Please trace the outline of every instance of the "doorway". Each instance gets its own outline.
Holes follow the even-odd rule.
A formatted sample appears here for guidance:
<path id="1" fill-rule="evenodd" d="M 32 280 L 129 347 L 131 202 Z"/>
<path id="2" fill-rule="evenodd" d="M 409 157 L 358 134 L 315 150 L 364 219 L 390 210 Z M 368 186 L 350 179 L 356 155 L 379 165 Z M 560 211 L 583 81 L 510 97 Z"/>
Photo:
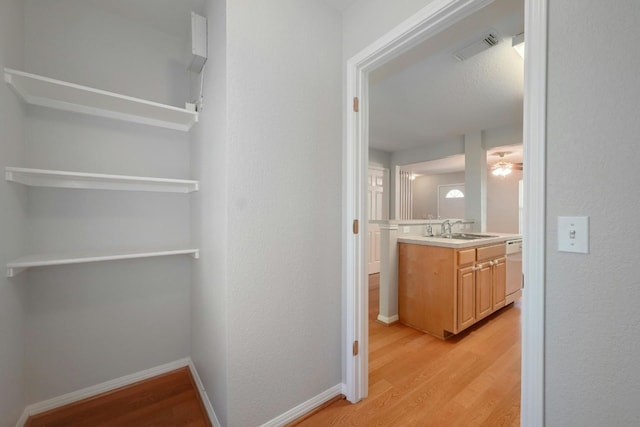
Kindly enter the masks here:
<path id="1" fill-rule="evenodd" d="M 369 72 L 463 18 L 479 10 L 491 2 L 486 0 L 435 0 L 408 20 L 349 60 L 347 64 L 347 95 L 355 99 L 354 108 L 347 111 L 347 136 L 345 150 L 346 178 L 346 228 L 350 229 L 354 220 L 354 234 L 345 237 L 344 245 L 346 254 L 345 275 L 345 393 L 351 402 L 356 402 L 367 396 L 368 388 L 367 296 L 366 247 L 363 235 L 359 234 L 354 219 L 363 218 L 366 211 L 366 199 L 364 192 L 368 159 L 368 78 Z M 525 233 L 528 237 L 523 256 L 526 282 L 523 324 L 522 395 L 522 422 L 527 425 L 543 425 L 544 287 L 544 246 L 545 242 L 544 203 L 545 198 L 544 177 L 545 164 L 546 52 L 546 26 L 547 0 L 527 0 L 525 4 L 526 62 L 524 129 L 525 155 L 528 166 L 524 179 L 526 212 L 524 217 Z"/>
<path id="2" fill-rule="evenodd" d="M 380 272 L 381 252 L 381 240 L 380 225 L 376 221 L 388 220 L 388 208 L 389 204 L 388 199 L 388 177 L 389 173 L 388 169 L 383 168 L 370 165 L 368 168 L 367 187 L 368 201 L 368 225 L 367 229 L 368 233 L 368 274 L 376 274 Z"/>

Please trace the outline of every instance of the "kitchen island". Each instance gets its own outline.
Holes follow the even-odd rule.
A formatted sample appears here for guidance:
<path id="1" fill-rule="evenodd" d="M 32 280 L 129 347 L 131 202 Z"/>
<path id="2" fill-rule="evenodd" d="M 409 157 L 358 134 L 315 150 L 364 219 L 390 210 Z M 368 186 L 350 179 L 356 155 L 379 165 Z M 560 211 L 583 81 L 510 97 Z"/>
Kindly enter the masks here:
<path id="1" fill-rule="evenodd" d="M 507 300 L 506 282 L 505 241 L 521 237 L 519 235 L 495 233 L 481 233 L 485 236 L 459 234 L 460 239 L 454 238 L 411 236 L 398 237 L 398 305 L 400 322 L 440 338 L 445 339 L 466 329 L 516 299 L 520 295 L 510 295 Z"/>

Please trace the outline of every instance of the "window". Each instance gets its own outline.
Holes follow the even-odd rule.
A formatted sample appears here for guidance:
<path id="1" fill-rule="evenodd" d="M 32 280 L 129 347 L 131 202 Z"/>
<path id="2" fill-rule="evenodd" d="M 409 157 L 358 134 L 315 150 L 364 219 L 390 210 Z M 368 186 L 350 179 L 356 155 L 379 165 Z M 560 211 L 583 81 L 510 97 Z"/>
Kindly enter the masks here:
<path id="1" fill-rule="evenodd" d="M 461 190 L 457 189 L 453 189 L 449 191 L 448 191 L 445 197 L 446 198 L 448 199 L 453 198 L 464 198 L 464 194 Z"/>

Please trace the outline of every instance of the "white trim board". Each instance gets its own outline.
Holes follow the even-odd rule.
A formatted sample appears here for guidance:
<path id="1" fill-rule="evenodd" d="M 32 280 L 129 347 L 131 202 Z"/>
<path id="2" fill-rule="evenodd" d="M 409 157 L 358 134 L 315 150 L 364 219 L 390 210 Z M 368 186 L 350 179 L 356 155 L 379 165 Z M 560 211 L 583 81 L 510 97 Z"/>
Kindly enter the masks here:
<path id="1" fill-rule="evenodd" d="M 367 374 L 368 370 L 367 302 L 365 236 L 350 234 L 352 220 L 357 219 L 366 224 L 365 176 L 368 164 L 368 75 L 370 71 L 492 2 L 492 0 L 434 0 L 427 6 L 347 61 L 345 100 L 347 106 L 344 153 L 344 234 L 343 246 L 345 257 L 343 284 L 345 290 L 344 371 L 345 391 L 348 400 L 354 403 L 366 397 L 368 392 Z M 525 0 L 525 31 L 527 35 L 525 69 L 525 94 L 524 123 L 526 172 L 525 177 L 527 213 L 525 219 L 524 269 L 527 286 L 524 299 L 523 330 L 522 406 L 521 423 L 527 426 L 542 426 L 544 421 L 544 303 L 545 191 L 544 187 L 545 167 L 546 50 L 547 0 Z M 353 112 L 350 106 L 354 97 L 359 97 L 360 113 Z M 354 357 L 351 353 L 352 342 L 360 341 L 360 354 Z"/>
<path id="2" fill-rule="evenodd" d="M 308 400 L 277 417 L 261 425 L 261 427 L 278 427 L 294 421 L 314 410 L 325 403 L 339 395 L 343 394 L 344 388 L 344 384 L 338 384 Z"/>
<path id="3" fill-rule="evenodd" d="M 527 165 L 524 175 L 524 219 L 523 270 L 526 287 L 523 291 L 522 345 L 521 422 L 522 426 L 544 426 L 544 364 L 545 296 L 546 198 L 546 168 L 547 36 L 548 0 L 525 0 L 525 30 L 527 40 L 525 44 L 524 135 L 524 160 Z"/>
<path id="4" fill-rule="evenodd" d="M 394 323 L 399 321 L 399 315 L 394 315 L 389 317 L 385 316 L 379 314 L 377 317 L 377 321 L 378 321 L 387 325 Z"/>
<path id="5" fill-rule="evenodd" d="M 356 113 L 352 108 L 346 108 L 346 140 L 344 145 L 345 185 L 345 217 L 344 231 L 350 230 L 354 218 L 366 224 L 366 172 L 368 165 L 368 76 L 369 72 L 458 21 L 468 16 L 492 2 L 492 0 L 435 0 L 347 61 L 345 101 L 349 107 L 354 97 L 359 98 L 360 112 Z M 345 308 L 344 353 L 346 394 L 348 400 L 354 404 L 368 395 L 368 292 L 366 268 L 365 238 L 363 234 L 356 235 L 345 233 L 344 248 L 346 261 L 343 279 L 346 297 Z M 352 356 L 351 351 L 354 341 L 358 341 L 360 350 L 358 356 Z"/>
<path id="6" fill-rule="evenodd" d="M 6 266 L 6 277 L 13 277 L 27 269 L 34 267 L 43 267 L 65 265 L 99 262 L 136 259 L 180 255 L 190 255 L 195 259 L 199 259 L 199 249 L 194 248 L 169 249 L 149 251 L 132 251 L 128 250 L 118 251 L 95 251 L 91 252 L 87 251 L 72 254 L 68 253 L 64 254 L 42 254 L 25 256 L 9 262 Z"/>
<path id="7" fill-rule="evenodd" d="M 97 116 L 183 131 L 187 132 L 198 120 L 198 112 L 190 110 L 102 90 L 50 78 L 17 70 L 5 68 L 4 73 L 5 82 L 10 86 L 13 91 L 27 103 L 72 112 Z"/>
<path id="8" fill-rule="evenodd" d="M 207 394 L 203 384 L 193 361 L 189 357 L 189 367 L 195 382 L 201 399 L 205 407 L 208 416 L 214 427 L 221 427 L 220 421 L 219 421 Z"/>
<path id="9" fill-rule="evenodd" d="M 149 177 L 129 176 L 65 171 L 10 167 L 5 167 L 5 177 L 7 181 L 19 183 L 28 186 L 79 189 L 139 191 L 178 193 L 190 193 L 199 190 L 199 181 L 189 180 Z"/>
<path id="10" fill-rule="evenodd" d="M 193 363 L 190 358 L 184 358 L 175 361 L 95 385 L 43 401 L 26 406 L 21 416 L 16 424 L 16 427 L 23 427 L 29 417 L 38 414 L 75 402 L 110 391 L 178 369 L 185 367 L 189 367 L 201 395 L 201 397 L 209 416 L 215 427 L 219 427 L 220 425 L 205 392 L 203 395 L 202 384 Z"/>

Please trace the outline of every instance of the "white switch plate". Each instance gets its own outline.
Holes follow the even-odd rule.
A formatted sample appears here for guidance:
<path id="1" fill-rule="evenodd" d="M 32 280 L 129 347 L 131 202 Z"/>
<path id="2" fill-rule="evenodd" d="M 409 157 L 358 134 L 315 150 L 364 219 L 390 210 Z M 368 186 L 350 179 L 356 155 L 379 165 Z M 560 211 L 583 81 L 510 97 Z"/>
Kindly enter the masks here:
<path id="1" fill-rule="evenodd" d="M 584 216 L 582 217 L 558 217 L 558 251 L 564 252 L 585 253 L 589 253 L 589 216 Z"/>

